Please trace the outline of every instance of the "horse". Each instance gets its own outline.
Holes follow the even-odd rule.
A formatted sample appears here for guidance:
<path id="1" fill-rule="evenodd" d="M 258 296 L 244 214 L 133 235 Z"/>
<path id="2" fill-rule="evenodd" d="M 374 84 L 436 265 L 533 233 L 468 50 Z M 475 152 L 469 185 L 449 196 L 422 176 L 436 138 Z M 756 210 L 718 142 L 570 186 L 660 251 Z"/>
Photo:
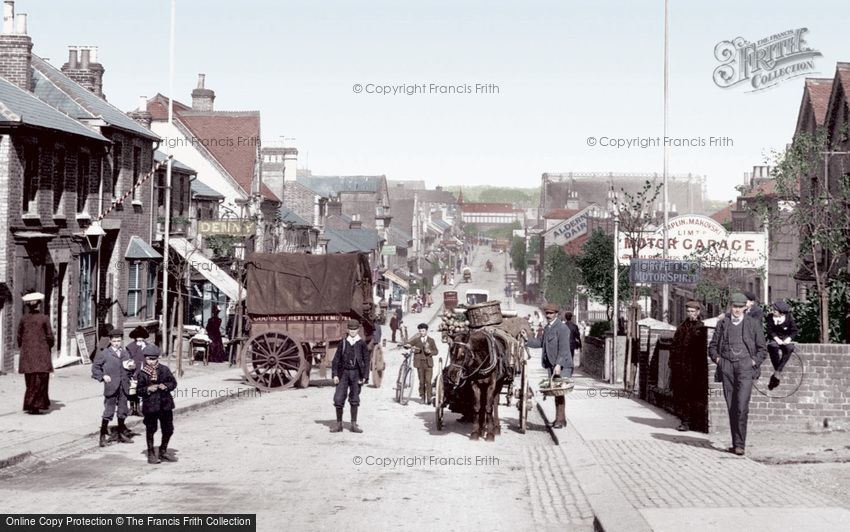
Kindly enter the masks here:
<path id="1" fill-rule="evenodd" d="M 508 350 L 503 340 L 486 329 L 478 329 L 455 335 L 450 344 L 450 362 L 444 371 L 444 381 L 448 398 L 459 403 L 465 414 L 470 413 L 473 418 L 473 428 L 469 438 L 478 441 L 483 434 L 486 441 L 494 441 L 496 435 L 500 434 L 498 411 L 499 395 L 505 383 L 513 378 L 508 359 Z M 465 403 L 464 399 L 471 400 L 471 405 Z"/>

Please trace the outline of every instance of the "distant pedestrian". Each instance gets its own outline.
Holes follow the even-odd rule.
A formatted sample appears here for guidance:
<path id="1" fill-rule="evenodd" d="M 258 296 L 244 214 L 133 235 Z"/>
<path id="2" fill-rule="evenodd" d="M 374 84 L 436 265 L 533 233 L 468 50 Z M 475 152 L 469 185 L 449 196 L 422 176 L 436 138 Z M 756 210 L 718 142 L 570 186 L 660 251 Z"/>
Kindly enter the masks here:
<path id="1" fill-rule="evenodd" d="M 228 359 L 224 349 L 221 331 L 220 307 L 214 305 L 211 310 L 212 315 L 207 322 L 206 327 L 207 334 L 210 339 L 208 358 L 208 362 L 224 362 Z"/>
<path id="2" fill-rule="evenodd" d="M 20 348 L 19 372 L 24 374 L 26 388 L 23 404 L 23 410 L 32 415 L 43 414 L 42 410 L 48 410 L 50 406 L 48 390 L 50 374 L 53 370 L 51 351 L 54 344 L 54 338 L 49 318 L 40 312 L 41 303 L 44 298 L 43 293 L 33 292 L 22 296 L 27 310 L 21 318 L 17 334 L 17 343 Z"/>
<path id="3" fill-rule="evenodd" d="M 768 336 L 770 340 L 767 346 L 774 372 L 770 379 L 768 389 L 772 390 L 779 386 L 784 368 L 795 349 L 794 337 L 798 334 L 798 328 L 790 312 L 790 308 L 784 300 L 774 301 L 772 316 L 768 318 L 767 323 Z"/>
<path id="4" fill-rule="evenodd" d="M 711 360 L 717 364 L 718 375 L 721 380 L 729 414 L 732 439 L 732 447 L 728 450 L 739 456 L 745 455 L 747 426 L 750 399 L 754 381 L 758 379 L 761 365 L 767 355 L 762 322 L 750 315 L 745 314 L 747 299 L 745 295 L 736 292 L 731 299 L 732 312 L 718 322 L 708 350 Z"/>
<path id="5" fill-rule="evenodd" d="M 564 314 L 564 322 L 570 331 L 570 353 L 572 360 L 573 358 L 574 365 L 577 365 L 577 357 L 576 353 L 582 348 L 581 337 L 581 333 L 578 326 L 573 321 L 573 313 L 567 310 Z"/>
<path id="6" fill-rule="evenodd" d="M 132 443 L 130 433 L 125 424 L 125 419 L 128 414 L 128 399 L 130 384 L 130 377 L 136 368 L 127 350 L 122 347 L 123 333 L 120 329 L 114 329 L 110 334 L 110 346 L 98 353 L 92 365 L 91 374 L 92 378 L 104 384 L 104 409 L 101 421 L 99 445 L 102 447 L 106 446 L 108 431 L 108 424 L 117 413 L 118 426 L 116 437 L 121 443 Z"/>
<path id="7" fill-rule="evenodd" d="M 396 337 L 399 326 L 399 321 L 397 316 L 394 312 L 390 320 L 390 326 L 392 334 L 391 335 L 391 340 L 393 343 L 397 343 Z"/>
<path id="8" fill-rule="evenodd" d="M 431 308 L 433 304 L 433 299 L 431 293 L 432 292 L 427 292 L 426 297 L 426 303 L 428 308 Z"/>
<path id="9" fill-rule="evenodd" d="M 674 334 L 670 356 L 668 360 L 671 373 L 671 385 L 675 410 L 682 421 L 676 430 L 683 431 L 689 431 L 693 422 L 697 411 L 704 406 L 705 399 L 705 388 L 699 384 L 707 382 L 706 349 L 706 330 L 700 318 L 701 304 L 696 301 L 688 301 L 686 305 L 686 318 L 679 326 Z"/>
<path id="10" fill-rule="evenodd" d="M 376 388 L 380 388 L 382 383 L 383 376 L 386 366 L 384 355 L 386 347 L 386 339 L 374 343 L 370 359 L 371 387 Z"/>
<path id="11" fill-rule="evenodd" d="M 159 362 L 160 350 L 152 345 L 153 349 L 145 350 L 145 363 L 139 373 L 139 394 L 143 399 L 142 409 L 144 416 L 144 424 L 146 429 L 147 459 L 149 464 L 156 464 L 162 461 L 173 462 L 177 460 L 168 454 L 168 444 L 174 431 L 173 420 L 173 412 L 175 405 L 171 393 L 177 386 L 176 380 L 169 368 Z M 158 425 L 162 432 L 160 448 L 158 454 L 154 447 L 154 438 Z"/>
<path id="12" fill-rule="evenodd" d="M 332 368 L 333 382 L 336 387 L 333 401 L 336 412 L 336 426 L 331 428 L 331 432 L 341 432 L 343 428 L 342 421 L 344 404 L 347 396 L 350 407 L 351 415 L 351 432 L 358 433 L 364 432 L 357 426 L 358 410 L 360 403 L 360 387 L 368 382 L 370 366 L 369 355 L 366 343 L 359 335 L 360 323 L 356 320 L 350 320 L 347 325 L 348 335 L 339 344 L 332 362 Z"/>

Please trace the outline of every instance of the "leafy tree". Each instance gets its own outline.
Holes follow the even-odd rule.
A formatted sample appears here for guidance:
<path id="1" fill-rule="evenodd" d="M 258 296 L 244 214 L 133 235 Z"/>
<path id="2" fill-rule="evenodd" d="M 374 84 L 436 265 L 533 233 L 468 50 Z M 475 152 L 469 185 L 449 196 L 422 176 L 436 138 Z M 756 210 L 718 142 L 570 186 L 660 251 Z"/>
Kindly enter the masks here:
<path id="1" fill-rule="evenodd" d="M 562 247 L 553 245 L 546 248 L 545 253 L 545 273 L 543 287 L 543 291 L 547 301 L 554 303 L 567 308 L 572 306 L 576 294 L 577 286 L 582 282 L 582 273 L 574 256 L 567 255 Z"/>
<path id="2" fill-rule="evenodd" d="M 521 222 L 515 221 L 510 224 L 492 228 L 484 231 L 484 234 L 490 238 L 497 239 L 513 239 L 513 231 L 522 228 Z"/>
<path id="3" fill-rule="evenodd" d="M 794 340 L 799 343 L 822 343 L 820 328 L 820 321 L 821 313 L 819 308 L 821 300 L 818 293 L 813 293 L 805 300 L 788 299 L 788 304 L 800 331 Z M 842 280 L 832 280 L 828 282 L 829 298 L 829 341 L 839 343 L 843 340 L 845 332 L 845 325 L 843 317 L 844 305 L 847 293 L 847 283 Z"/>
<path id="4" fill-rule="evenodd" d="M 478 227 L 476 224 L 465 224 L 463 230 L 465 235 L 472 237 L 473 237 L 477 236 L 479 232 Z"/>
<path id="5" fill-rule="evenodd" d="M 600 230 L 595 230 L 584 244 L 581 253 L 576 260 L 576 264 L 581 272 L 582 282 L 591 297 L 605 304 L 607 313 L 610 320 L 614 298 L 614 276 L 613 272 L 614 258 L 614 242 L 613 237 Z M 628 267 L 620 265 L 619 280 L 619 292 L 620 300 L 626 294 L 630 285 L 628 277 Z"/>
<path id="6" fill-rule="evenodd" d="M 527 267 L 526 243 L 524 238 L 518 237 L 513 237 L 510 252 L 510 256 L 514 269 L 519 272 L 524 272 Z"/>

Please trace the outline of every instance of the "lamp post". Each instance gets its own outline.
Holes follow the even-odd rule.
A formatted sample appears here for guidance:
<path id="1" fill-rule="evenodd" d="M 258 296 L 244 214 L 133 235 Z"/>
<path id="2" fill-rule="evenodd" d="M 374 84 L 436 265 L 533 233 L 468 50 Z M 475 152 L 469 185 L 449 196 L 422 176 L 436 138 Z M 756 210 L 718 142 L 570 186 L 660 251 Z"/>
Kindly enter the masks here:
<path id="1" fill-rule="evenodd" d="M 612 341 L 612 355 L 611 359 L 612 363 L 608 366 L 611 368 L 611 384 L 615 383 L 616 377 L 615 363 L 617 355 L 617 343 L 619 319 L 619 222 L 619 206 L 615 203 L 614 210 L 614 285 L 613 291 L 614 293 L 612 327 L 613 332 Z"/>
<path id="2" fill-rule="evenodd" d="M 106 234 L 99 221 L 94 221 L 89 226 L 84 233 L 91 249 L 97 252 L 96 263 L 96 268 L 97 272 L 95 294 L 95 328 L 97 337 L 100 325 L 97 307 L 100 301 L 100 292 L 101 270 L 100 264 L 101 258 L 100 250 L 103 238 Z"/>
<path id="3" fill-rule="evenodd" d="M 667 138 L 668 114 L 668 0 L 664 1 L 664 98 L 663 129 L 664 141 L 662 146 L 663 152 L 663 198 L 664 202 L 663 209 L 663 257 L 665 261 L 668 257 L 668 223 L 669 219 L 668 172 L 668 153 L 666 140 Z M 665 281 L 662 287 L 662 320 L 669 323 L 669 301 L 670 289 L 669 284 Z"/>

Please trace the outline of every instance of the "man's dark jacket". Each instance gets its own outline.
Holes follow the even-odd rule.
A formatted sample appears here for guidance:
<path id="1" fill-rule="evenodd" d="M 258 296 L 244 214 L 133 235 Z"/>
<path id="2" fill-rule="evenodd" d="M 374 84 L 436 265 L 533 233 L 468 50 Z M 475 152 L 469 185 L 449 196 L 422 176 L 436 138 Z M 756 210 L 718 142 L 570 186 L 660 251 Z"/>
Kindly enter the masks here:
<path id="1" fill-rule="evenodd" d="M 755 368 L 759 369 L 767 355 L 767 351 L 762 322 L 744 313 L 742 326 L 743 341 L 750 359 L 755 363 Z M 718 357 L 729 352 L 728 347 L 729 341 L 728 336 L 729 328 L 733 326 L 731 317 L 727 316 L 723 319 L 718 321 L 716 329 L 709 346 L 708 352 L 712 361 L 717 362 Z"/>
<path id="2" fill-rule="evenodd" d="M 557 364 L 564 368 L 573 368 L 573 363 L 571 352 L 571 336 L 569 328 L 559 319 L 555 319 L 552 323 L 547 325 L 544 329 L 543 337 L 539 339 L 535 338 L 527 340 L 526 345 L 528 347 L 537 348 L 542 347 L 542 359 L 543 367 L 547 369 L 553 369 Z"/>

